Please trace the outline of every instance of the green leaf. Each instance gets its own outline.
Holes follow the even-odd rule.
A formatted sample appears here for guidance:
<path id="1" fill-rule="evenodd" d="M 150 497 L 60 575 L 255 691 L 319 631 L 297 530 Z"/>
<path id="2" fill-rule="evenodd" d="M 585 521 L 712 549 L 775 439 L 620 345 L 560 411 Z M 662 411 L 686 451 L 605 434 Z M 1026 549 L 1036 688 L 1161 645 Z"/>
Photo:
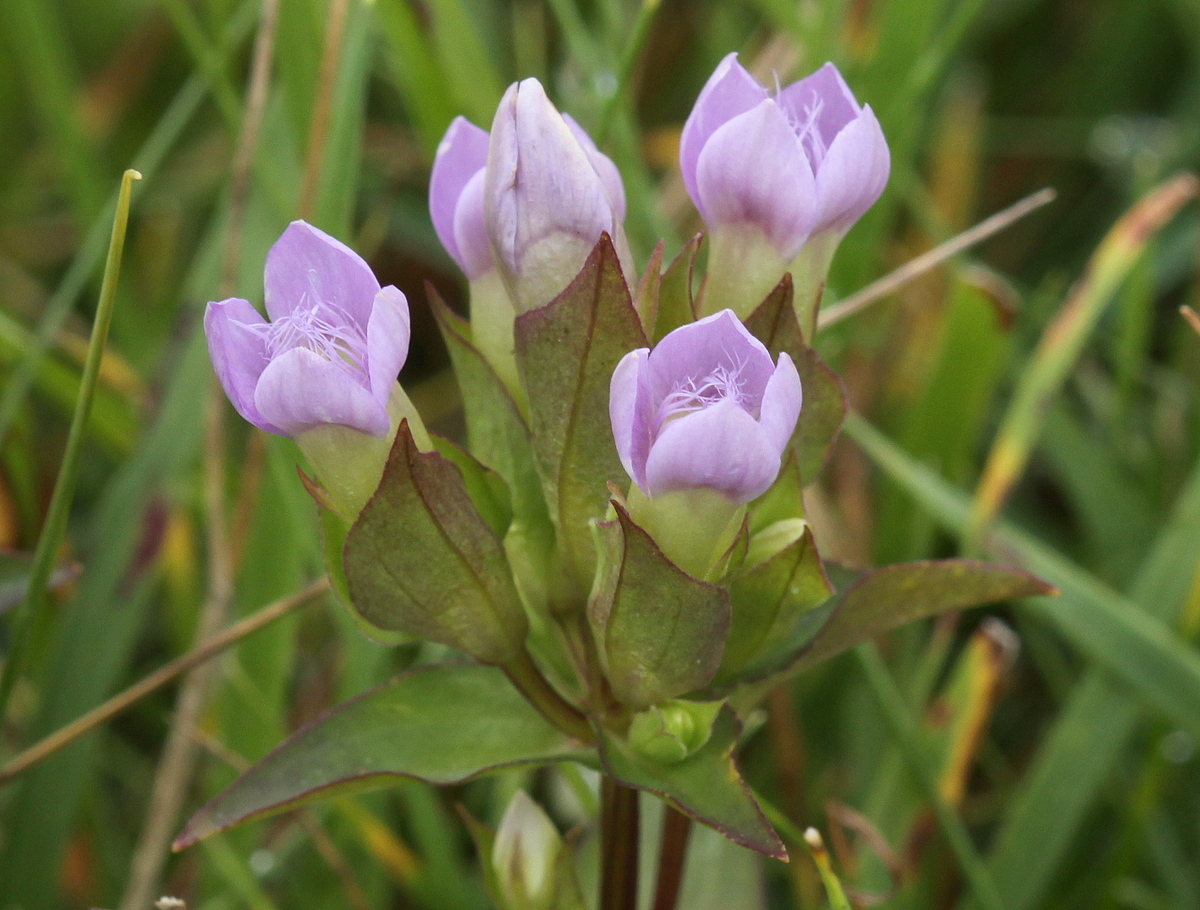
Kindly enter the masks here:
<path id="1" fill-rule="evenodd" d="M 640 708 L 661 702 L 705 686 L 717 671 L 729 629 L 731 610 L 728 592 L 689 576 L 665 557 L 647 533 L 634 524 L 620 504 L 615 506 L 618 519 L 595 525 L 597 549 L 600 555 L 596 585 L 588 606 L 588 616 L 613 693 L 624 703 Z"/>
<path id="2" fill-rule="evenodd" d="M 624 483 L 627 479 L 616 452 L 609 416 L 609 386 L 616 364 L 628 352 L 647 345 L 611 240 L 604 234 L 574 281 L 550 305 L 519 315 L 515 326 L 516 358 L 529 399 L 533 442 L 551 513 L 579 590 L 586 590 L 596 561 L 588 522 L 605 514 L 609 499 L 608 482 Z"/>
<path id="3" fill-rule="evenodd" d="M 484 520 L 497 536 L 502 538 L 510 526 L 513 516 L 512 505 L 508 487 L 500 476 L 480 463 L 470 454 L 444 438 L 431 434 L 431 439 L 438 453 L 459 468 L 465 487 L 472 502 Z"/>
<path id="4" fill-rule="evenodd" d="M 783 844 L 764 816 L 737 769 L 733 756 L 737 743 L 740 727 L 732 710 L 727 705 L 718 713 L 709 742 L 684 760 L 670 764 L 660 764 L 636 753 L 629 744 L 601 730 L 600 757 L 605 771 L 628 786 L 654 793 L 690 817 L 711 827 L 738 844 L 771 857 L 787 861 L 787 854 Z"/>
<path id="5" fill-rule="evenodd" d="M 766 346 L 774 359 L 783 351 L 791 356 L 800 377 L 803 396 L 802 408 L 791 443 L 797 455 L 801 477 L 804 484 L 811 482 L 822 468 L 837 437 L 848 409 L 846 394 L 842 381 L 805 342 L 792 305 L 793 285 L 789 273 L 764 301 L 745 321 L 746 328 Z"/>
<path id="6" fill-rule="evenodd" d="M 452 646 L 486 663 L 503 663 L 522 650 L 527 624 L 500 539 L 474 507 L 458 467 L 437 453 L 419 453 L 405 421 L 397 434 L 380 485 L 347 535 L 343 562 L 353 605 L 371 624 L 391 631 L 401 631 Z"/>
<path id="7" fill-rule="evenodd" d="M 695 320 L 694 297 L 692 291 L 694 267 L 703 234 L 696 234 L 683 248 L 663 274 L 659 285 L 657 310 L 652 336 L 655 343 L 676 328 Z"/>
<path id="8" fill-rule="evenodd" d="M 491 770 L 518 764 L 538 764 L 563 760 L 594 761 L 594 754 L 551 725 L 517 693 L 498 669 L 468 664 L 422 666 L 337 707 L 292 735 L 192 817 L 173 845 L 177 850 L 239 823 L 284 811 L 330 796 L 385 786 L 404 776 L 440 785 L 459 783 Z"/>
<path id="9" fill-rule="evenodd" d="M 962 559 L 897 564 L 865 572 L 820 611 L 828 614 L 827 620 L 812 634 L 810 614 L 803 615 L 791 642 L 762 663 L 774 670 L 800 671 L 835 656 L 850 647 L 910 622 L 949 610 L 961 609 L 1002 600 L 1054 593 L 1053 587 L 1024 571 L 996 564 Z M 806 642 L 802 636 L 811 635 Z"/>
<path id="10" fill-rule="evenodd" d="M 718 681 L 729 680 L 758 656 L 780 644 L 795 627 L 800 615 L 825 602 L 835 592 L 824 573 L 811 528 L 806 528 L 800 537 L 768 560 L 738 575 L 731 583 L 732 621 L 722 660 Z"/>

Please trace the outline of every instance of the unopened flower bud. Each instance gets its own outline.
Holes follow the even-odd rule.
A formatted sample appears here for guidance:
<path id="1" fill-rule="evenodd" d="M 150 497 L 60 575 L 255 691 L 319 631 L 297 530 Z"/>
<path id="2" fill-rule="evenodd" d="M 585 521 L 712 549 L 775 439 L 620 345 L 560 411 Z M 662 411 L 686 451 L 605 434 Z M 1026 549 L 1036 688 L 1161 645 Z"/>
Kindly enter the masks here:
<path id="1" fill-rule="evenodd" d="M 518 790 L 514 795 L 505 812 L 493 845 L 491 860 L 496 879 L 505 902 L 505 910 L 549 910 L 553 903 L 556 889 L 555 877 L 557 864 L 564 845 L 558 831 L 542 809 L 523 791 Z"/>
<path id="2" fill-rule="evenodd" d="M 757 306 L 789 269 L 797 272 L 797 307 L 804 305 L 822 283 L 839 240 L 880 196 L 890 171 L 890 156 L 880 126 L 869 105 L 860 106 L 835 66 L 831 63 L 772 95 L 730 54 L 721 62 L 704 87 L 684 127 L 680 147 L 681 168 L 686 187 L 709 228 L 711 247 L 704 307 L 710 311 L 729 305 L 744 317 Z M 807 244 L 811 249 L 808 256 L 800 256 Z M 801 323 L 810 332 L 811 318 Z"/>
<path id="3" fill-rule="evenodd" d="M 404 294 L 392 286 L 381 288 L 367 264 L 347 246 L 303 221 L 293 222 L 268 253 L 265 271 L 265 299 L 269 322 L 246 300 L 237 298 L 207 304 L 205 326 L 213 367 L 233 406 L 244 418 L 265 431 L 292 438 L 299 444 L 336 506 L 349 515 L 357 514 L 379 482 L 390 445 L 401 419 L 408 418 L 419 445 L 431 447 L 418 415 L 395 379 L 407 356 L 410 333 L 409 310 Z"/>
<path id="4" fill-rule="evenodd" d="M 511 86 L 502 99 L 492 127 L 484 191 L 485 219 L 493 253 L 518 314 L 548 304 L 576 275 L 604 231 L 612 237 L 627 273 L 630 260 L 622 226 L 625 213 L 624 193 L 616 167 L 597 148 L 578 125 L 555 109 L 538 80 L 530 78 Z"/>
<path id="5" fill-rule="evenodd" d="M 470 286 L 470 317 L 473 343 L 513 393 L 520 398 L 520 386 L 514 351 L 513 327 L 515 312 L 501 274 L 496 268 L 485 222 L 484 189 L 490 134 L 461 117 L 456 117 L 439 145 L 430 177 L 429 202 L 432 221 L 443 246 L 468 278 Z"/>
<path id="6" fill-rule="evenodd" d="M 784 352 L 774 364 L 766 348 L 747 331 L 731 310 L 725 310 L 670 332 L 654 349 L 638 349 L 625 356 L 615 369 L 610 388 L 610 417 L 618 453 L 635 486 L 629 497 L 630 516 L 653 537 L 666 556 L 691 574 L 701 577 L 719 558 L 737 530 L 743 506 L 766 491 L 774 481 L 799 416 L 802 394 L 799 376 L 791 358 Z"/>

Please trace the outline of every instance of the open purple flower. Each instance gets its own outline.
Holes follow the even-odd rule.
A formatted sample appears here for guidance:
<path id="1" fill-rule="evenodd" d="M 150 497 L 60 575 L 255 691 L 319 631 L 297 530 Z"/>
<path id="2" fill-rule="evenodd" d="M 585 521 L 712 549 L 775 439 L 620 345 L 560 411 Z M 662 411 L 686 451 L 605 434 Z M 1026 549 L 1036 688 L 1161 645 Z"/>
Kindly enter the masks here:
<path id="1" fill-rule="evenodd" d="M 869 105 L 860 106 L 836 67 L 829 62 L 809 76 L 782 89 L 774 97 L 738 63 L 736 52 L 723 59 L 701 92 L 681 135 L 680 160 L 686 188 L 710 227 L 747 221 L 761 228 L 785 261 L 794 258 L 809 235 L 832 231 L 844 234 L 881 195 L 890 170 L 890 156 L 881 128 Z"/>
<path id="2" fill-rule="evenodd" d="M 236 298 L 207 304 L 205 326 L 212 363 L 229 399 L 244 419 L 269 432 L 293 438 L 319 426 L 338 425 L 376 437 L 386 437 L 391 426 L 387 403 L 407 354 L 410 335 L 409 311 L 405 295 L 392 285 L 382 289 L 365 261 L 345 245 L 302 220 L 293 222 L 270 250 L 265 266 L 265 304 L 271 321 L 266 321 L 247 300 Z"/>
<path id="3" fill-rule="evenodd" d="M 494 268 L 484 217 L 484 183 L 489 143 L 489 134 L 460 116 L 454 119 L 438 147 L 430 178 L 429 203 L 433 223 L 442 245 L 472 282 Z"/>
<path id="4" fill-rule="evenodd" d="M 782 456 L 796 425 L 802 402 L 801 382 L 791 358 L 783 352 L 775 364 L 763 344 L 748 332 L 731 310 L 725 310 L 672 331 L 652 350 L 643 347 L 628 354 L 619 363 L 610 382 L 610 415 L 617 451 L 626 470 L 645 496 L 653 498 L 674 492 L 702 489 L 714 491 L 733 503 L 744 504 L 764 493 L 778 475 Z"/>

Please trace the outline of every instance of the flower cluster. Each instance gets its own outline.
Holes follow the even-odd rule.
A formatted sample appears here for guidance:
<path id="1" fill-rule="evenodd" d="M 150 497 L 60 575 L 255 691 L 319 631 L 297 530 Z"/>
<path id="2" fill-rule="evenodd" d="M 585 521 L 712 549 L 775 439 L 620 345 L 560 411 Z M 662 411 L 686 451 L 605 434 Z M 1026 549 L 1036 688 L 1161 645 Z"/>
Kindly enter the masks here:
<path id="1" fill-rule="evenodd" d="M 619 787 L 651 790 L 741 844 L 783 859 L 787 854 L 732 763 L 744 714 L 770 679 L 931 611 L 1046 590 L 1028 576 L 980 563 L 887 567 L 834 594 L 803 511 L 802 490 L 821 465 L 847 409 L 840 383 L 810 347 L 821 286 L 840 238 L 880 195 L 889 171 L 888 149 L 870 106 L 860 106 L 832 64 L 771 94 L 729 55 L 709 79 L 681 133 L 682 178 L 707 227 L 709 247 L 701 291 L 692 296 L 695 242 L 662 274 L 657 253 L 637 284 L 623 226 L 627 202 L 619 171 L 575 120 L 557 110 L 533 78 L 512 85 L 504 95 L 489 131 L 457 118 L 436 151 L 428 194 L 433 227 L 470 284 L 470 320 L 430 299 L 464 396 L 468 449 L 429 435 L 397 379 L 411 340 L 408 301 L 344 244 L 303 221 L 290 224 L 266 258 L 264 319 L 245 298 L 209 303 L 205 323 L 213 366 L 235 409 L 253 425 L 296 440 L 316 476 L 306 484 L 318 503 L 331 586 L 365 632 L 387 642 L 427 640 L 474 658 L 418 667 L 302 729 L 193 820 L 184 842 L 337 784 L 400 775 L 442 783 L 464 781 L 497 768 L 578 760 L 607 774 L 605 826 L 637 822 L 636 798 L 616 802 Z M 516 794 L 496 833 L 473 824 L 494 901 L 506 910 L 583 907 L 572 844 L 526 795 Z M 610 870 L 636 866 L 619 834 L 605 833 L 603 849 Z M 306 763 L 309 748 L 331 760 Z M 380 746 L 356 755 L 352 742 Z"/>
<path id="2" fill-rule="evenodd" d="M 802 289 L 822 280 L 836 242 L 880 194 L 888 172 L 888 150 L 870 106 L 860 106 L 832 64 L 772 95 L 729 54 L 706 83 L 682 131 L 679 162 L 685 184 L 709 230 L 710 252 L 702 296 L 691 305 L 700 318 L 663 333 L 632 305 L 628 290 L 609 290 L 606 334 L 572 346 L 570 323 L 562 324 L 579 283 L 627 289 L 635 272 L 623 228 L 626 204 L 621 174 L 577 121 L 555 108 L 535 78 L 509 86 L 488 132 L 460 117 L 452 122 L 436 152 L 429 185 L 430 214 L 437 235 L 470 284 L 471 320 L 447 342 L 490 369 L 471 381 L 500 384 L 486 415 L 466 401 L 471 432 L 501 441 L 528 433 L 525 449 L 485 446 L 474 453 L 510 486 L 514 512 L 504 527 L 475 516 L 467 487 L 455 492 L 454 467 L 448 469 L 396 378 L 406 358 L 410 331 L 407 299 L 396 287 L 381 287 L 365 262 L 344 244 L 303 221 L 290 225 L 266 257 L 265 318 L 240 297 L 209 304 L 205 323 L 215 370 L 236 409 L 252 424 L 296 440 L 316 474 L 323 503 L 356 527 L 368 527 L 385 502 L 423 504 L 432 542 L 466 535 L 453 552 L 471 562 L 463 581 L 485 579 L 476 594 L 444 600 L 436 584 L 399 612 L 388 605 L 354 603 L 368 621 L 441 640 L 489 661 L 507 661 L 527 631 L 516 591 L 529 612 L 572 612 L 612 581 L 612 557 L 590 531 L 623 514 L 631 523 L 621 536 L 644 532 L 669 565 L 693 579 L 718 580 L 731 572 L 735 540 L 746 535 L 747 508 L 772 488 L 796 436 L 803 396 L 796 347 L 771 351 L 743 323 L 790 268 Z M 748 551 L 761 559 L 794 541 L 802 526 L 798 503 L 783 533 L 757 537 Z M 576 414 L 606 406 L 609 418 L 575 443 Z M 601 375 L 560 391 L 542 376 L 591 375 Z M 813 303 L 799 296 L 797 340 L 805 333 Z M 520 416 L 516 425 L 496 426 L 506 397 Z M 346 557 L 352 599 L 360 569 L 348 543 Z M 399 521 L 414 542 L 423 526 L 411 515 Z M 358 583 L 359 601 L 374 600 L 375 581 Z M 491 616 L 483 625 L 470 620 L 472 602 Z M 511 561 L 498 581 L 484 576 Z M 605 400 L 571 400 L 571 395 L 603 395 Z M 498 532 L 504 536 L 502 552 L 488 538 Z M 600 658 L 615 667 L 621 660 L 605 651 Z M 532 453 L 538 470 L 520 466 Z"/>

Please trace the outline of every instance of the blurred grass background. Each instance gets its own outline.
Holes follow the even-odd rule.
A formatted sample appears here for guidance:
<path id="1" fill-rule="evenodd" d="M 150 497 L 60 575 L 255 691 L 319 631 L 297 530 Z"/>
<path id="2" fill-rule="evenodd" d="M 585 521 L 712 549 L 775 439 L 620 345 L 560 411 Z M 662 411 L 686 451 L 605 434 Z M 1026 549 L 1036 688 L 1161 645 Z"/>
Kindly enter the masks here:
<path id="1" fill-rule="evenodd" d="M 424 279 L 462 309 L 465 287 L 433 235 L 424 200 L 431 157 L 444 128 L 460 112 L 485 128 L 506 84 L 536 75 L 621 166 L 629 198 L 628 234 L 641 263 L 661 236 L 669 259 L 699 226 L 674 164 L 678 130 L 714 64 L 731 49 L 766 80 L 790 81 L 831 58 L 880 117 L 893 151 L 892 179 L 881 201 L 844 241 L 827 292 L 836 301 L 1027 193 L 1052 185 L 1058 201 L 819 336 L 817 347 L 844 377 L 854 406 L 869 421 L 843 440 L 807 503 L 825 555 L 858 564 L 997 551 L 1042 573 L 1064 591 L 1058 603 L 1018 604 L 906 629 L 774 691 L 743 758 L 753 786 L 796 826 L 818 825 L 856 904 L 907 908 L 1200 908 L 1200 658 L 1200 341 L 1176 311 L 1199 302 L 1200 217 L 1180 183 L 1163 211 L 1120 217 L 1170 176 L 1200 164 L 1200 4 L 1187 0 L 325 0 L 6 0 L 0 3 L 0 533 L 5 654 L 24 621 L 28 647 L 0 732 L 4 760 L 190 648 L 213 629 L 296 591 L 322 571 L 315 511 L 293 473 L 300 456 L 288 441 L 249 432 L 213 390 L 200 323 L 204 302 L 235 294 L 260 301 L 264 254 L 289 220 L 301 215 L 354 245 L 413 305 L 414 341 L 403 380 L 434 427 L 459 433 L 457 391 L 425 302 Z M 457 910 L 488 906 L 456 802 L 494 824 L 514 787 L 531 786 L 567 826 L 581 817 L 566 774 L 512 774 L 443 792 L 415 783 L 246 826 L 168 859 L 167 845 L 186 815 L 304 720 L 432 652 L 371 644 L 333 604 L 322 602 L 269 625 L 197 675 L 161 690 L 0 789 L 0 907 L 32 909 L 99 906 L 143 910 L 161 893 L 184 895 L 192 908 L 412 907 Z M 140 168 L 114 319 L 60 561 L 79 568 L 36 613 L 14 608 L 45 518 L 80 383 L 119 174 Z M 824 907 L 818 876 L 801 847 L 790 866 L 759 859 L 706 832 L 696 834 L 684 908 Z M 985 532 L 998 509 L 1009 523 Z"/>

